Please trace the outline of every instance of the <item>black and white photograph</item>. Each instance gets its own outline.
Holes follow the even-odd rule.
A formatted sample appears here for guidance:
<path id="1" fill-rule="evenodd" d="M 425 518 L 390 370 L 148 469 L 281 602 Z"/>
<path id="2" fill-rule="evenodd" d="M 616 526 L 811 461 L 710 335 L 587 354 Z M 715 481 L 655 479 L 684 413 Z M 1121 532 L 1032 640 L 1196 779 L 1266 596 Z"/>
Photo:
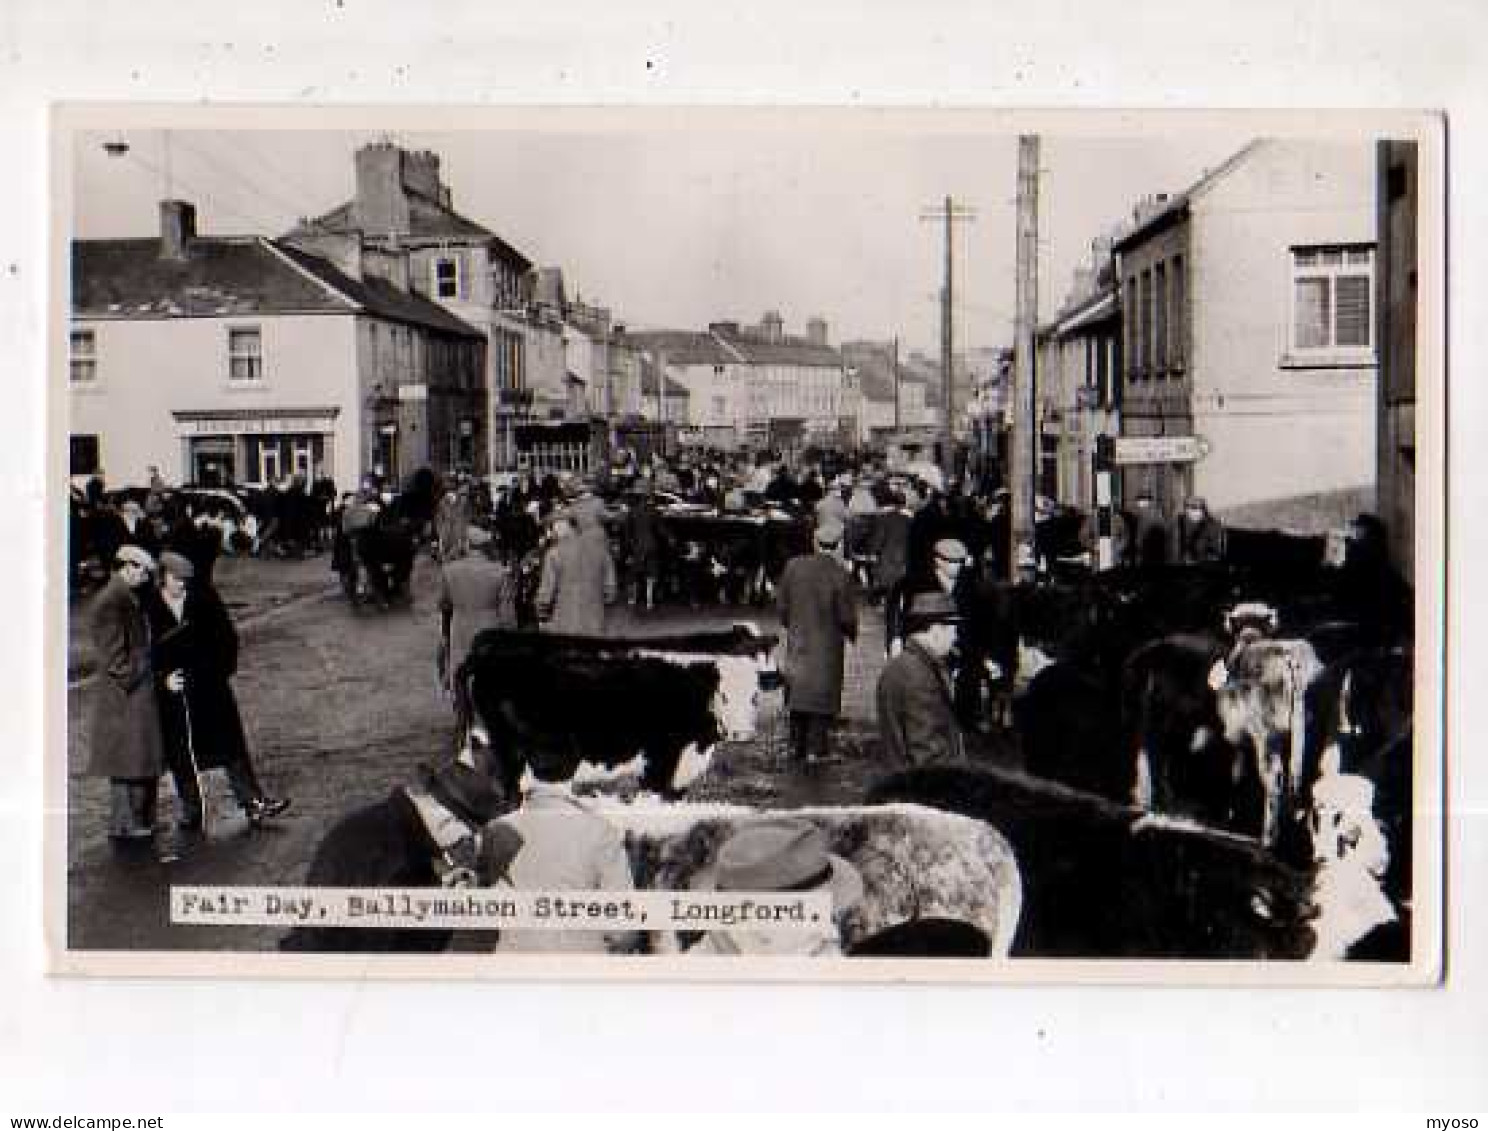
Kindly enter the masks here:
<path id="1" fill-rule="evenodd" d="M 60 108 L 53 118 L 52 290 L 46 929 L 52 969 L 65 974 L 204 973 L 814 979 L 1432 985 L 1443 968 L 1443 642 L 1445 546 L 1444 137 L 1437 115 L 706 109 L 215 109 L 121 105 Z"/>

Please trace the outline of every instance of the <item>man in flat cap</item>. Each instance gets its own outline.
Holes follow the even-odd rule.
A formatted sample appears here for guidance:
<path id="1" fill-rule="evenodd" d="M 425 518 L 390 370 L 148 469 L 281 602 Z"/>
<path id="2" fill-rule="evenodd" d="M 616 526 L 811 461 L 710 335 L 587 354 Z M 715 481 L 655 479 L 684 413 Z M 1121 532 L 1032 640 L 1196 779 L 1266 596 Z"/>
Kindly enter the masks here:
<path id="1" fill-rule="evenodd" d="M 90 772 L 111 781 L 110 837 L 117 841 L 149 841 L 152 837 L 157 784 L 164 762 L 163 743 L 156 703 L 150 647 L 150 631 L 141 600 L 155 570 L 154 558 L 138 545 L 124 544 L 115 553 L 113 574 L 96 600 L 92 613 L 92 633 L 98 672 L 94 681 L 88 731 L 90 746 Z"/>
<path id="2" fill-rule="evenodd" d="M 841 710 L 846 642 L 857 640 L 858 618 L 855 585 L 836 553 L 844 534 L 843 523 L 829 518 L 819 523 L 814 533 L 815 551 L 789 560 L 779 582 L 778 605 L 786 640 L 784 672 L 793 756 L 800 762 L 811 767 L 828 760 L 830 727 Z"/>
<path id="3" fill-rule="evenodd" d="M 160 554 L 160 586 L 144 602 L 152 633 L 152 665 L 167 762 L 180 803 L 179 830 L 188 834 L 203 831 L 204 807 L 200 775 L 205 770 L 223 768 L 236 800 L 254 825 L 281 814 L 290 807 L 289 799 L 270 796 L 261 785 L 253 765 L 239 708 L 230 682 L 238 667 L 239 638 L 224 602 L 211 584 L 200 578 L 192 561 L 170 550 Z"/>
<path id="4" fill-rule="evenodd" d="M 948 661 L 962 617 L 948 594 L 922 593 L 914 597 L 905 620 L 906 642 L 903 650 L 883 667 L 876 693 L 878 723 L 888 757 L 903 767 L 964 764 L 966 757 L 962 733 L 954 710 L 952 681 Z"/>

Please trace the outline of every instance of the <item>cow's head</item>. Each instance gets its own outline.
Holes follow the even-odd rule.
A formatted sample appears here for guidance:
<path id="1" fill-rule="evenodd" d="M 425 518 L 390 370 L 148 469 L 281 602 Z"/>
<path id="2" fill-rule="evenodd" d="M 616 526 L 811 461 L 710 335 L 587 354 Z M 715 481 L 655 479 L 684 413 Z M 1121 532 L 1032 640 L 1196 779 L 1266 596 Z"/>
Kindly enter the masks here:
<path id="1" fill-rule="evenodd" d="M 733 625 L 736 643 L 733 654 L 717 656 L 719 680 L 714 703 L 714 710 L 724 737 L 731 742 L 749 741 L 757 734 L 760 691 L 772 691 L 780 686 L 778 669 L 774 657 L 775 638 L 761 634 L 756 626 L 745 621 Z"/>

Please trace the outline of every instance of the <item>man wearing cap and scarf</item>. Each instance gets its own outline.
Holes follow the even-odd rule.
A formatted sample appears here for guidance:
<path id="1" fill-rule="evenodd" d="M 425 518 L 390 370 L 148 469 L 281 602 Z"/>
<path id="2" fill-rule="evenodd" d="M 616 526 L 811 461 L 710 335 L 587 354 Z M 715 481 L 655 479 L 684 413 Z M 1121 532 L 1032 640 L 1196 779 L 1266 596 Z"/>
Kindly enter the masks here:
<path id="1" fill-rule="evenodd" d="M 152 632 L 152 663 L 167 763 L 181 804 L 180 827 L 185 832 L 200 831 L 204 819 L 199 774 L 208 769 L 224 768 L 235 799 L 254 823 L 279 815 L 291 806 L 287 799 L 270 797 L 260 784 L 251 761 L 241 716 L 230 682 L 237 669 L 239 641 L 225 604 L 212 586 L 200 580 L 191 560 L 170 550 L 160 556 L 160 587 L 143 602 Z"/>
<path id="2" fill-rule="evenodd" d="M 952 599 L 944 593 L 921 593 L 914 598 L 905 620 L 906 642 L 903 650 L 883 667 L 876 693 L 878 723 L 888 757 L 896 764 L 909 767 L 964 764 L 966 760 L 964 741 L 953 704 L 953 688 L 947 661 L 956 642 L 957 625 L 963 620 Z"/>
<path id="3" fill-rule="evenodd" d="M 505 797 L 487 775 L 458 760 L 434 769 L 422 767 L 416 784 L 396 787 L 387 797 L 343 816 L 322 839 L 303 882 L 304 886 L 374 888 L 442 888 L 493 884 L 503 875 L 522 842 L 512 829 L 481 830 L 508 807 Z M 448 949 L 454 932 L 437 928 L 295 927 L 279 942 L 280 950 L 323 952 L 438 952 Z"/>
<path id="4" fill-rule="evenodd" d="M 136 545 L 122 545 L 116 550 L 114 573 L 95 601 L 91 616 L 93 640 L 99 676 L 94 680 L 88 730 L 90 745 L 90 773 L 111 779 L 110 838 L 123 841 L 152 839 L 157 783 L 164 764 L 164 749 L 154 689 L 154 672 L 151 661 L 149 624 L 141 602 L 155 567 L 153 557 Z"/>
<path id="5" fill-rule="evenodd" d="M 834 957 L 842 953 L 840 926 L 844 915 L 863 900 L 864 887 L 861 875 L 849 861 L 830 852 L 824 832 L 805 818 L 782 816 L 751 821 L 736 828 L 719 849 L 713 865 L 696 876 L 692 887 L 727 892 L 828 892 L 832 900 L 832 914 L 824 923 L 804 928 L 743 926 L 705 932 L 701 940 L 685 952 L 690 956 Z"/>
<path id="6" fill-rule="evenodd" d="M 791 745 L 795 758 L 809 766 L 827 760 L 830 728 L 841 709 L 846 641 L 856 641 L 858 620 L 854 582 L 834 553 L 845 533 L 841 523 L 829 520 L 818 525 L 814 534 L 816 552 L 789 560 L 779 582 L 778 605 L 786 640 L 785 661 L 781 668 L 786 684 L 786 704 L 790 714 Z"/>

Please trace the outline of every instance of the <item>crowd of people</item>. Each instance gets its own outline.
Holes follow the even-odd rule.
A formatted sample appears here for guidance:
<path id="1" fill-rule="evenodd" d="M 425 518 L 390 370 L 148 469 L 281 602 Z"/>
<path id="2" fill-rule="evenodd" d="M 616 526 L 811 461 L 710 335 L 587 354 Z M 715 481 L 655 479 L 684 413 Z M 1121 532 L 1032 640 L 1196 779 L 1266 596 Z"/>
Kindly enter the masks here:
<path id="1" fill-rule="evenodd" d="M 1051 666 L 1040 636 L 986 610 L 1066 575 L 1092 572 L 1096 557 L 1088 518 L 1039 499 L 1032 544 L 1014 547 L 1008 492 L 990 484 L 946 483 L 931 469 L 907 475 L 881 465 L 658 458 L 617 467 L 603 481 L 525 474 L 484 481 L 460 475 L 443 484 L 423 474 L 396 497 L 374 479 L 327 511 L 326 535 L 307 534 L 289 500 L 312 497 L 300 483 L 290 483 L 270 521 L 282 544 L 313 550 L 332 540 L 337 568 L 372 576 L 385 564 L 388 537 L 400 538 L 408 559 L 424 543 L 438 564 L 437 675 L 453 701 L 457 669 L 479 633 L 492 628 L 604 637 L 608 609 L 620 601 L 651 609 L 670 589 L 682 551 L 668 526 L 672 515 L 742 516 L 800 524 L 808 539 L 769 582 L 782 633 L 779 658 L 794 766 L 806 773 L 834 759 L 831 736 L 842 710 L 847 649 L 856 644 L 865 605 L 881 609 L 886 653 L 872 698 L 885 761 L 890 767 L 965 766 L 973 733 L 1013 726 L 1015 681 Z M 221 766 L 243 810 L 255 821 L 272 818 L 289 804 L 266 793 L 255 774 L 230 684 L 237 656 L 237 637 L 211 577 L 222 544 L 186 501 L 155 491 L 142 502 L 108 503 L 100 489 L 86 493 L 94 517 L 110 512 L 92 552 L 108 547 L 112 576 L 92 613 L 100 669 L 90 729 L 94 771 L 113 783 L 110 835 L 125 843 L 154 837 L 157 780 L 169 771 L 180 799 L 180 828 L 189 835 L 202 827 L 201 770 Z M 624 889 L 634 884 L 618 832 L 572 788 L 579 754 L 539 720 L 524 729 L 527 785 L 513 796 L 472 748 L 338 823 L 320 843 L 307 884 L 425 886 L 487 884 L 580 891 Z M 774 817 L 742 824 L 718 852 L 716 878 L 751 875 L 756 890 L 800 890 L 807 879 L 850 903 L 851 873 L 831 861 L 811 824 Z M 1116 563 L 1134 571 L 1220 563 L 1229 537 L 1201 499 L 1191 499 L 1170 522 L 1144 494 L 1113 525 Z M 438 931 L 297 930 L 284 943 L 290 949 L 441 949 Z M 698 953 L 840 952 L 831 930 L 817 936 L 708 933 Z M 1363 515 L 1353 532 L 1355 569 L 1339 572 L 1341 598 L 1371 615 L 1381 606 L 1383 569 L 1358 566 L 1381 539 Z M 616 952 L 670 945 L 632 935 L 506 933 L 502 949 L 594 948 Z M 954 929 L 935 946 L 966 943 Z"/>

